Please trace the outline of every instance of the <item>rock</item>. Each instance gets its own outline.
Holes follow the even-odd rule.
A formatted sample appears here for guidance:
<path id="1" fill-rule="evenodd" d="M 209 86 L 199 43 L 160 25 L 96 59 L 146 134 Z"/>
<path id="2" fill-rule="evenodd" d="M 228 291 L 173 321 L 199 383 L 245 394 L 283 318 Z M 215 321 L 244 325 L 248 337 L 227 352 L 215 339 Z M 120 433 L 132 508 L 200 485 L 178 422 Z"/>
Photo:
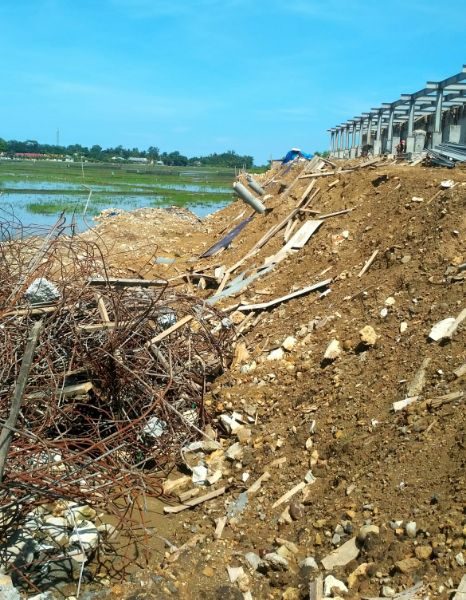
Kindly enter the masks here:
<path id="1" fill-rule="evenodd" d="M 305 569 L 311 569 L 318 570 L 318 565 L 314 557 L 306 557 L 306 558 L 302 560 L 299 564 L 300 568 Z"/>
<path id="2" fill-rule="evenodd" d="M 406 524 L 405 529 L 406 533 L 409 537 L 413 539 L 416 537 L 417 531 L 417 526 L 416 522 L 412 521 L 411 521 Z"/>
<path id="3" fill-rule="evenodd" d="M 433 550 L 431 546 L 429 545 L 420 545 L 415 548 L 415 553 L 416 557 L 420 560 L 426 560 L 430 558 L 432 554 Z"/>
<path id="4" fill-rule="evenodd" d="M 289 511 L 291 518 L 295 521 L 296 521 L 302 518 L 304 514 L 304 509 L 302 505 L 296 502 L 291 502 L 289 506 Z"/>
<path id="5" fill-rule="evenodd" d="M 231 583 L 234 583 L 245 576 L 245 573 L 242 567 L 231 567 L 227 566 L 227 570 L 229 578 Z"/>
<path id="6" fill-rule="evenodd" d="M 405 255 L 401 258 L 401 262 L 402 264 L 406 264 L 410 262 L 411 260 L 411 255 Z"/>
<path id="7" fill-rule="evenodd" d="M 356 537 L 353 537 L 321 560 L 322 564 L 326 570 L 331 570 L 338 566 L 344 566 L 359 556 L 360 551 L 356 544 Z"/>
<path id="8" fill-rule="evenodd" d="M 301 596 L 300 591 L 298 588 L 290 587 L 285 590 L 285 591 L 282 596 L 282 600 L 300 600 Z"/>
<path id="9" fill-rule="evenodd" d="M 211 566 L 207 566 L 202 570 L 202 574 L 208 577 L 212 577 L 214 575 L 214 571 Z"/>
<path id="10" fill-rule="evenodd" d="M 246 444 L 251 438 L 252 434 L 251 430 L 247 427 L 242 427 L 236 431 L 236 436 L 239 442 L 243 444 Z"/>
<path id="11" fill-rule="evenodd" d="M 324 581 L 324 596 L 329 597 L 333 596 L 333 590 L 335 589 L 340 592 L 347 593 L 348 589 L 346 585 L 341 581 L 337 579 L 332 575 L 328 575 Z"/>
<path id="12" fill-rule="evenodd" d="M 454 187 L 455 184 L 453 180 L 449 179 L 451 180 L 444 180 L 440 182 L 440 186 L 442 189 L 446 189 Z"/>
<path id="13" fill-rule="evenodd" d="M 389 308 L 385 307 L 381 309 L 380 313 L 380 317 L 382 318 L 386 318 L 388 314 L 388 309 Z"/>
<path id="14" fill-rule="evenodd" d="M 384 303 L 386 307 L 390 307 L 394 305 L 395 305 L 396 301 L 394 297 L 391 296 L 387 298 Z"/>
<path id="15" fill-rule="evenodd" d="M 97 548 L 100 538 L 98 530 L 92 522 L 88 521 L 83 521 L 79 526 L 75 528 L 74 532 L 69 539 L 70 544 L 83 549 L 86 553 L 91 552 Z"/>
<path id="16" fill-rule="evenodd" d="M 226 458 L 232 461 L 237 461 L 242 459 L 243 455 L 243 449 L 240 443 L 236 442 L 236 443 L 232 444 L 227 450 L 225 454 Z"/>
<path id="17" fill-rule="evenodd" d="M 261 562 L 261 558 L 256 553 L 252 552 L 249 552 L 245 554 L 245 558 L 248 563 L 253 570 L 257 570 Z"/>
<path id="18" fill-rule="evenodd" d="M 342 348 L 341 348 L 339 340 L 333 339 L 328 345 L 326 350 L 324 354 L 324 360 L 332 361 L 341 356 L 342 352 Z"/>
<path id="19" fill-rule="evenodd" d="M 374 346 L 376 343 L 378 337 L 373 327 L 369 325 L 367 325 L 359 331 L 360 338 L 362 343 L 369 346 Z"/>
<path id="20" fill-rule="evenodd" d="M 395 563 L 395 567 L 396 567 L 398 571 L 404 574 L 409 574 L 416 571 L 421 567 L 422 563 L 416 558 L 406 558 Z"/>
<path id="21" fill-rule="evenodd" d="M 264 557 L 262 563 L 266 562 L 266 565 L 271 567 L 274 570 L 280 571 L 280 570 L 284 571 L 289 569 L 289 564 L 288 560 L 277 553 L 273 552 L 274 553 L 267 553 Z"/>
<path id="22" fill-rule="evenodd" d="M 215 600 L 243 600 L 243 595 L 241 591 L 237 587 L 230 585 L 223 585 L 215 590 Z"/>
<path id="23" fill-rule="evenodd" d="M 465 565 L 465 559 L 463 554 L 461 553 L 463 552 L 459 552 L 455 557 L 455 560 L 457 564 L 461 567 L 464 567 Z"/>
<path id="24" fill-rule="evenodd" d="M 395 596 L 396 595 L 396 591 L 392 588 L 390 586 L 384 585 L 381 591 L 382 597 L 387 598 L 391 598 Z"/>
<path id="25" fill-rule="evenodd" d="M 452 324 L 456 322 L 454 317 L 448 317 L 436 323 L 432 328 L 428 336 L 431 340 L 438 342 L 447 337 L 447 334 Z"/>
<path id="26" fill-rule="evenodd" d="M 372 524 L 370 525 L 363 525 L 360 529 L 357 536 L 357 541 L 362 544 L 363 544 L 366 539 L 369 535 L 373 535 L 378 536 L 380 531 L 378 526 Z"/>
<path id="27" fill-rule="evenodd" d="M 292 336 L 289 336 L 283 341 L 282 346 L 285 350 L 290 351 L 294 348 L 297 342 L 296 338 Z"/>
<path id="28" fill-rule="evenodd" d="M 34 304 L 39 304 L 52 303 L 60 298 L 60 293 L 56 286 L 50 282 L 45 278 L 38 278 L 33 281 L 24 294 L 24 296 L 29 303 Z"/>
<path id="29" fill-rule="evenodd" d="M 13 586 L 11 578 L 7 575 L 0 573 L 0 598 L 3 600 L 21 600 L 21 596 L 14 586 Z"/>
<path id="30" fill-rule="evenodd" d="M 340 535 L 336 533 L 333 536 L 331 541 L 332 545 L 337 546 L 340 544 L 341 540 L 341 535 Z"/>
<path id="31" fill-rule="evenodd" d="M 268 354 L 267 359 L 269 361 L 282 360 L 284 357 L 284 351 L 282 347 L 281 347 L 274 350 L 273 350 Z"/>
<path id="32" fill-rule="evenodd" d="M 400 323 L 400 332 L 401 334 L 407 331 L 408 326 L 407 322 L 404 321 Z"/>
<path id="33" fill-rule="evenodd" d="M 367 576 L 369 571 L 370 567 L 372 567 L 374 563 L 361 563 L 348 577 L 347 583 L 350 589 L 354 587 L 357 582 L 357 580 L 361 577 Z"/>
<path id="34" fill-rule="evenodd" d="M 152 416 L 143 428 L 142 430 L 147 436 L 154 437 L 161 437 L 164 433 L 167 427 L 167 423 L 155 416 Z"/>

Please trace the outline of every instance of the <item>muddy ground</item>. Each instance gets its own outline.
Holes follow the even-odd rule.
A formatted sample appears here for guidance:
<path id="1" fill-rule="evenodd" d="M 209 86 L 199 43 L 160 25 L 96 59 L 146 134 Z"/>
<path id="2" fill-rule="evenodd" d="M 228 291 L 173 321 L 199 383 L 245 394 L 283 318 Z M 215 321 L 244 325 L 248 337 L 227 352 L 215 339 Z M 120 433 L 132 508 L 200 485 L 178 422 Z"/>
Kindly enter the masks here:
<path id="1" fill-rule="evenodd" d="M 388 597 L 422 581 L 419 598 L 451 598 L 465 572 L 466 546 L 466 452 L 464 395 L 438 402 L 428 401 L 465 389 L 465 377 L 453 372 L 466 362 L 466 326 L 461 324 L 451 339 L 435 342 L 427 338 L 433 324 L 447 317 L 457 317 L 465 307 L 466 272 L 457 267 L 466 262 L 466 168 L 448 170 L 387 163 L 316 179 L 315 189 L 320 189 L 308 208 L 326 214 L 352 207 L 352 212 L 327 219 L 302 249 L 291 255 L 241 293 L 218 304 L 222 308 L 268 301 L 331 277 L 330 293 L 313 292 L 253 315 L 238 336 L 237 361 L 210 386 L 205 399 L 213 427 L 226 449 L 237 441 L 219 422 L 219 415 L 237 410 L 246 422 L 238 437 L 241 452 L 224 466 L 222 479 L 212 487 L 227 486 L 226 493 L 193 509 L 168 517 L 170 541 L 178 547 L 190 541 L 193 546 L 176 555 L 154 555 L 150 569 L 135 573 L 132 583 L 110 585 L 107 598 L 261 598 L 308 599 L 310 581 L 331 574 L 350 589 L 332 594 L 351 598 Z M 208 297 L 216 290 L 198 288 L 196 278 L 182 278 L 188 272 L 201 272 L 213 277 L 215 267 L 229 267 L 246 255 L 256 242 L 296 206 L 311 179 L 296 179 L 306 166 L 298 162 L 291 169 L 265 173 L 260 179 L 265 188 L 267 213 L 255 216 L 228 249 L 206 260 L 197 257 L 252 211 L 240 200 L 201 222 L 187 213 L 161 216 L 152 209 L 105 219 L 87 236 L 97 236 L 113 249 L 115 274 L 133 272 L 146 277 L 163 277 L 184 291 Z M 256 493 L 248 495 L 245 507 L 228 520 L 219 540 L 214 537 L 216 523 L 266 470 L 270 473 Z M 320 561 L 336 548 L 356 537 L 357 555 L 346 564 L 326 570 Z M 253 257 L 246 261 L 232 276 L 255 268 L 284 245 L 283 228 Z M 408 407 L 395 413 L 391 405 L 410 394 L 419 398 Z M 302 481 L 307 485 L 287 501 L 272 507 L 282 495 Z M 360 332 L 366 325 L 373 328 L 376 337 L 363 343 Z M 256 571 L 244 556 L 252 551 L 262 561 Z M 243 567 L 238 579 L 232 584 L 226 567 Z M 357 275 L 376 249 L 379 253 L 365 275 Z M 422 364 L 425 368 L 424 381 L 413 382 Z M 326 360 L 323 355 L 333 339 L 335 352 Z M 175 260 L 169 264 L 155 264 L 154 257 Z M 454 188 L 441 188 L 442 181 L 453 179 Z M 268 555 L 277 552 L 285 561 L 274 562 Z M 302 218 L 319 218 L 303 212 Z"/>

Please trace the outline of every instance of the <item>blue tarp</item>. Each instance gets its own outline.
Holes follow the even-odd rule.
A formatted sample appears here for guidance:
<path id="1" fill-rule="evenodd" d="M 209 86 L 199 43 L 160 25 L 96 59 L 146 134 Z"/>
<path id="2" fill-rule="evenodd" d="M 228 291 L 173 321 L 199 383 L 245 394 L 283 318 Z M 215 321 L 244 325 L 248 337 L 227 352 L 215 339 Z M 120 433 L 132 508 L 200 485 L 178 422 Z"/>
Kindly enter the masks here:
<path id="1" fill-rule="evenodd" d="M 298 157 L 304 158 L 308 160 L 312 159 L 313 155 L 309 153 L 302 152 L 301 150 L 295 149 L 291 149 L 285 156 L 282 160 L 282 163 L 285 164 L 292 161 L 293 160 Z"/>

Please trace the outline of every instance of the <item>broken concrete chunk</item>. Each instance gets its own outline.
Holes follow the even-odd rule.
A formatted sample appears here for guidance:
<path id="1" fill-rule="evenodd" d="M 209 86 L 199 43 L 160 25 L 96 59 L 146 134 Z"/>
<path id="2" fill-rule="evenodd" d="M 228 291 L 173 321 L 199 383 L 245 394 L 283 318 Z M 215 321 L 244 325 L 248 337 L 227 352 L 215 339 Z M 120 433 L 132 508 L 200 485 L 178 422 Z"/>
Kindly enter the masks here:
<path id="1" fill-rule="evenodd" d="M 378 336 L 376 332 L 372 326 L 367 325 L 359 331 L 360 338 L 362 343 L 372 347 L 376 344 Z"/>
<path id="2" fill-rule="evenodd" d="M 271 553 L 266 553 L 262 562 L 269 566 L 274 570 L 280 571 L 281 570 L 289 570 L 289 564 L 288 560 L 279 554 L 275 552 Z"/>
<path id="3" fill-rule="evenodd" d="M 257 570 L 261 562 L 261 559 L 259 555 L 253 552 L 249 552 L 245 554 L 245 558 L 248 563 L 253 570 Z"/>
<path id="4" fill-rule="evenodd" d="M 337 579 L 332 575 L 328 575 L 324 581 L 324 596 L 329 597 L 333 596 L 333 590 L 337 589 L 335 590 L 345 593 L 349 592 L 347 586 L 341 581 Z"/>
<path id="5" fill-rule="evenodd" d="M 60 298 L 60 293 L 56 286 L 45 278 L 38 278 L 33 281 L 24 294 L 27 301 L 34 305 L 39 304 L 51 303 L 54 302 Z"/>
<path id="6" fill-rule="evenodd" d="M 432 340 L 437 342 L 442 340 L 446 338 L 450 328 L 455 322 L 455 317 L 448 317 L 436 323 L 432 328 L 428 336 Z"/>
<path id="7" fill-rule="evenodd" d="M 404 574 L 408 574 L 418 570 L 423 564 L 416 558 L 406 558 L 395 563 L 397 570 Z"/>
<path id="8" fill-rule="evenodd" d="M 287 336 L 289 337 L 286 337 L 282 344 L 282 346 L 285 350 L 290 351 L 294 348 L 297 342 L 296 338 L 292 336 Z"/>
<path id="9" fill-rule="evenodd" d="M 339 357 L 342 353 L 342 349 L 339 340 L 335 339 L 333 339 L 329 344 L 324 354 L 324 360 L 334 360 Z"/>
<path id="10" fill-rule="evenodd" d="M 268 361 L 281 360 L 284 358 L 285 352 L 284 354 L 284 349 L 281 347 L 274 350 L 273 350 L 268 354 L 267 359 Z"/>
<path id="11" fill-rule="evenodd" d="M 356 544 L 356 537 L 353 537 L 322 559 L 321 563 L 326 570 L 331 570 L 336 567 L 340 566 L 344 566 L 359 556 L 360 551 Z"/>
<path id="12" fill-rule="evenodd" d="M 417 401 L 419 397 L 420 396 L 416 396 L 412 397 L 409 397 L 399 401 L 394 402 L 392 405 L 393 411 L 396 412 L 402 410 L 411 404 Z"/>

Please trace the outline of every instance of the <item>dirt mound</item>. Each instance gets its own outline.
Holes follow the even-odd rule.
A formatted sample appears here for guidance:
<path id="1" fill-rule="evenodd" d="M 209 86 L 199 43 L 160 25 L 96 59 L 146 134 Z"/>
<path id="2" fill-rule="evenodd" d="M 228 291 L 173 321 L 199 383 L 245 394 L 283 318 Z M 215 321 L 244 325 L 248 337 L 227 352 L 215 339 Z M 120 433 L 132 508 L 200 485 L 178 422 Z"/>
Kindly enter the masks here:
<path id="1" fill-rule="evenodd" d="M 207 536 L 200 549 L 186 553 L 170 571 L 177 581 L 180 597 L 219 597 L 219 587 L 229 585 L 227 566 L 242 566 L 246 575 L 235 589 L 250 590 L 254 597 L 307 597 L 309 579 L 318 575 L 299 563 L 311 555 L 317 562 L 358 532 L 363 524 L 377 525 L 380 534 L 367 536 L 356 559 L 331 571 L 348 586 L 348 576 L 364 563 L 370 565 L 351 579 L 350 597 L 387 595 L 422 580 L 432 596 L 445 597 L 460 581 L 465 540 L 464 493 L 465 451 L 463 398 L 431 404 L 422 401 L 464 390 L 464 380 L 455 378 L 454 371 L 464 363 L 464 329 L 443 346 L 427 339 L 432 325 L 446 317 L 456 317 L 464 306 L 464 279 L 456 267 L 464 262 L 466 172 L 456 169 L 453 189 L 439 187 L 452 172 L 405 166 L 380 165 L 372 169 L 364 169 L 317 180 L 321 191 L 309 207 L 326 214 L 352 208 L 348 214 L 328 218 L 306 246 L 249 287 L 239 302 L 256 303 L 286 294 L 327 277 L 333 278 L 329 294 L 317 299 L 312 294 L 266 311 L 257 325 L 243 337 L 250 354 L 246 368 L 233 369 L 216 382 L 206 403 L 220 413 L 230 408 L 254 416 L 251 439 L 246 445 L 242 459 L 232 467 L 230 497 L 214 500 L 206 507 L 184 517 L 185 527 L 180 543 L 199 530 Z M 234 264 L 273 226 L 292 210 L 309 184 L 309 179 L 296 180 L 302 165 L 295 165 L 286 175 L 268 174 L 264 179 L 275 177 L 265 190 L 274 195 L 265 203 L 272 211 L 264 217 L 256 216 L 227 251 L 209 260 L 212 267 L 215 263 Z M 286 459 L 248 504 L 236 521 L 227 525 L 221 540 L 213 540 L 215 521 L 246 486 L 242 481 L 243 472 L 254 482 L 278 456 Z M 264 566 L 254 573 L 244 555 L 252 551 L 262 558 L 279 548 L 287 559 L 288 567 Z M 425 384 L 414 390 L 421 397 L 406 410 L 393 413 L 393 403 L 406 397 L 419 370 L 425 365 Z M 209 226 L 223 232 L 244 210 L 244 205 L 234 205 L 209 220 Z M 279 250 L 284 243 L 281 232 L 240 268 L 248 270 Z M 316 480 L 306 491 L 273 509 L 276 499 L 303 480 L 310 468 Z M 290 335 L 297 341 L 280 361 L 266 359 Z M 361 344 L 360 330 L 369 325 L 377 335 L 375 346 Z M 324 353 L 331 340 L 338 340 L 341 351 L 335 360 L 324 361 Z M 379 252 L 366 274 L 357 276 L 375 249 Z M 284 542 L 280 537 L 296 545 L 297 553 L 283 551 Z M 288 504 L 291 518 L 280 514 Z"/>
<path id="2" fill-rule="evenodd" d="M 350 598 L 389 596 L 420 583 L 410 597 L 449 598 L 464 574 L 466 538 L 464 373 L 466 328 L 461 322 L 465 290 L 466 172 L 383 163 L 365 166 L 352 162 L 337 171 L 328 163 L 319 174 L 309 173 L 306 162 L 278 168 L 258 178 L 265 191 L 266 215 L 255 215 L 225 250 L 207 259 L 195 259 L 252 213 L 239 201 L 201 222 L 177 220 L 173 232 L 147 214 L 142 242 L 139 219 L 123 215 L 92 232 L 118 244 L 131 244 L 131 254 L 115 267 L 133 269 L 149 277 L 163 276 L 206 299 L 218 293 L 218 286 L 230 292 L 217 303 L 237 325 L 236 362 L 208 390 L 205 400 L 225 449 L 236 439 L 219 416 L 237 412 L 239 449 L 223 468 L 221 484 L 227 488 L 224 494 L 176 517 L 180 522 L 175 539 L 169 540 L 184 551 L 167 554 L 160 567 L 135 578 L 143 583 L 129 586 L 138 598 L 309 598 L 309 581 L 334 575 Z M 286 232 L 289 239 L 308 219 L 323 221 L 308 242 L 280 258 Z M 265 309 L 248 310 L 247 305 L 268 302 L 329 278 L 325 291 L 312 292 Z M 437 342 L 428 337 L 433 326 L 447 317 L 457 318 L 457 330 Z M 286 224 L 260 248 L 257 243 L 299 205 L 307 207 L 294 215 L 294 230 Z M 175 260 L 161 264 L 140 249 L 154 244 Z M 108 597 L 124 597 L 128 589 L 115 585 Z M 410 397 L 409 405 L 395 412 L 393 404 Z M 255 491 L 249 487 L 266 473 Z M 240 288 L 229 287 L 237 277 Z M 249 286 L 240 283 L 254 275 Z M 324 558 L 336 551 L 336 560 Z M 453 179 L 453 187 L 441 182 Z"/>

